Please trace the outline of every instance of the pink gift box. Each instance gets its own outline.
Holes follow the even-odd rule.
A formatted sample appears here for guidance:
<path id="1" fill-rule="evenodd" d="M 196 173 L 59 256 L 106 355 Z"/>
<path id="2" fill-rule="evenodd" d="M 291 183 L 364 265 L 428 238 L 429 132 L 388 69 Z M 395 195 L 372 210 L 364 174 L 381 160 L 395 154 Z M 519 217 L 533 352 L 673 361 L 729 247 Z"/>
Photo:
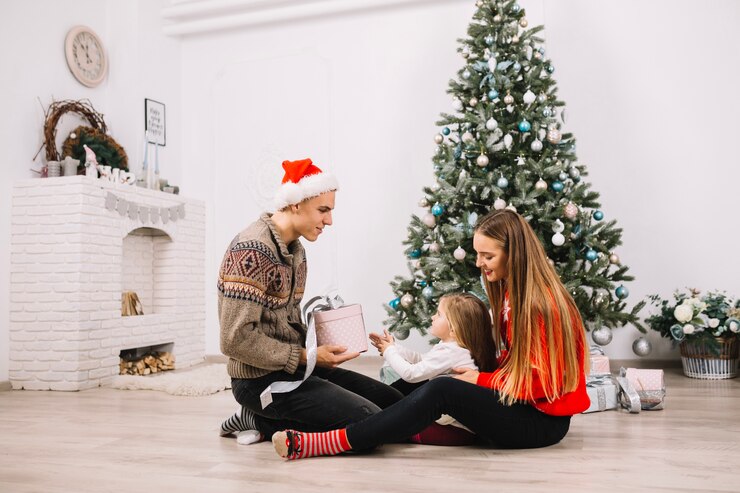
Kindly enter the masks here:
<path id="1" fill-rule="evenodd" d="M 599 354 L 592 354 L 590 357 L 590 375 L 602 375 L 611 373 L 610 368 L 609 358 L 607 356 Z"/>
<path id="2" fill-rule="evenodd" d="M 636 390 L 641 402 L 641 406 L 643 410 L 659 410 L 664 409 L 665 393 L 664 373 L 662 369 L 644 369 L 628 368 L 624 373 L 632 386 Z"/>
<path id="3" fill-rule="evenodd" d="M 366 352 L 368 347 L 361 305 L 357 304 L 343 306 L 337 309 L 324 311 L 313 311 L 318 345 L 337 345 L 347 347 L 347 352 Z"/>

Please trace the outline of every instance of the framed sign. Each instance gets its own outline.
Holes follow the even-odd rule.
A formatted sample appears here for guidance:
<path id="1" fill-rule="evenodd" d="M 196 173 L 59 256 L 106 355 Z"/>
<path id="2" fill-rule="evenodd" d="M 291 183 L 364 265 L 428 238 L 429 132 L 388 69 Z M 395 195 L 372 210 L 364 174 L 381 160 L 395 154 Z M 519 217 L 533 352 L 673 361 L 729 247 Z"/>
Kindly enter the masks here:
<path id="1" fill-rule="evenodd" d="M 166 129 L 165 106 L 164 104 L 150 99 L 145 99 L 145 129 L 147 132 L 148 138 L 148 142 L 161 146 L 166 146 Z"/>

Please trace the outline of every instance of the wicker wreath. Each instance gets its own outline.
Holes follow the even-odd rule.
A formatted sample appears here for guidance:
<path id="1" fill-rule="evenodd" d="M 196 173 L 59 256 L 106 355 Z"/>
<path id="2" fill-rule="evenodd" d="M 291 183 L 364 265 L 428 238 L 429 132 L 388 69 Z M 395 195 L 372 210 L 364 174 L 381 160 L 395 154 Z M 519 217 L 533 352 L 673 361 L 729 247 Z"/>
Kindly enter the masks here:
<path id="1" fill-rule="evenodd" d="M 61 118 L 67 113 L 77 113 L 87 120 L 90 126 L 81 126 L 75 129 L 65 141 L 62 150 L 62 155 L 79 159 L 81 163 L 85 162 L 85 152 L 82 144 L 88 145 L 96 154 L 99 164 L 127 170 L 127 156 L 123 148 L 107 134 L 107 128 L 102 115 L 95 110 L 89 100 L 64 100 L 52 102 L 46 112 L 44 128 L 44 145 L 47 162 L 60 160 L 60 155 L 56 148 L 56 140 L 57 126 Z M 81 164 L 80 169 L 85 167 Z"/>

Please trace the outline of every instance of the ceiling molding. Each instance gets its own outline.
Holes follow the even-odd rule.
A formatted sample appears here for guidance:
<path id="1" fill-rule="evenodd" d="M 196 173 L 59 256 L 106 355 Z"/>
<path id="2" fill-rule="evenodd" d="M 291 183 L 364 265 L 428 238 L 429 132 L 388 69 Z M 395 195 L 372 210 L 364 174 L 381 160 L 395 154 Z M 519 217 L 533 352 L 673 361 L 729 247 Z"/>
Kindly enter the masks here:
<path id="1" fill-rule="evenodd" d="M 463 0 L 192 0 L 188 1 L 178 0 L 171 0 L 170 5 L 162 9 L 161 14 L 165 22 L 163 30 L 167 36 L 188 36 L 271 23 L 276 23 L 341 14 L 384 8 L 419 6 L 427 4 L 450 2 Z"/>

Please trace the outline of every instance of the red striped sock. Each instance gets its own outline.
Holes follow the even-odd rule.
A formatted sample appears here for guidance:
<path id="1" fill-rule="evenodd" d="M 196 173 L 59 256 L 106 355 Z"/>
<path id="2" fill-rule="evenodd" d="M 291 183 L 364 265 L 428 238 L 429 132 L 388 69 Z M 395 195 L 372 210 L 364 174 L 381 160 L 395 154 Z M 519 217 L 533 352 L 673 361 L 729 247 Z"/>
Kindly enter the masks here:
<path id="1" fill-rule="evenodd" d="M 329 455 L 336 455 L 352 449 L 347 439 L 345 429 L 340 429 L 322 433 L 309 433 L 292 430 L 287 430 L 275 433 L 272 437 L 273 444 L 277 453 L 281 456 L 290 460 L 316 456 Z"/>

